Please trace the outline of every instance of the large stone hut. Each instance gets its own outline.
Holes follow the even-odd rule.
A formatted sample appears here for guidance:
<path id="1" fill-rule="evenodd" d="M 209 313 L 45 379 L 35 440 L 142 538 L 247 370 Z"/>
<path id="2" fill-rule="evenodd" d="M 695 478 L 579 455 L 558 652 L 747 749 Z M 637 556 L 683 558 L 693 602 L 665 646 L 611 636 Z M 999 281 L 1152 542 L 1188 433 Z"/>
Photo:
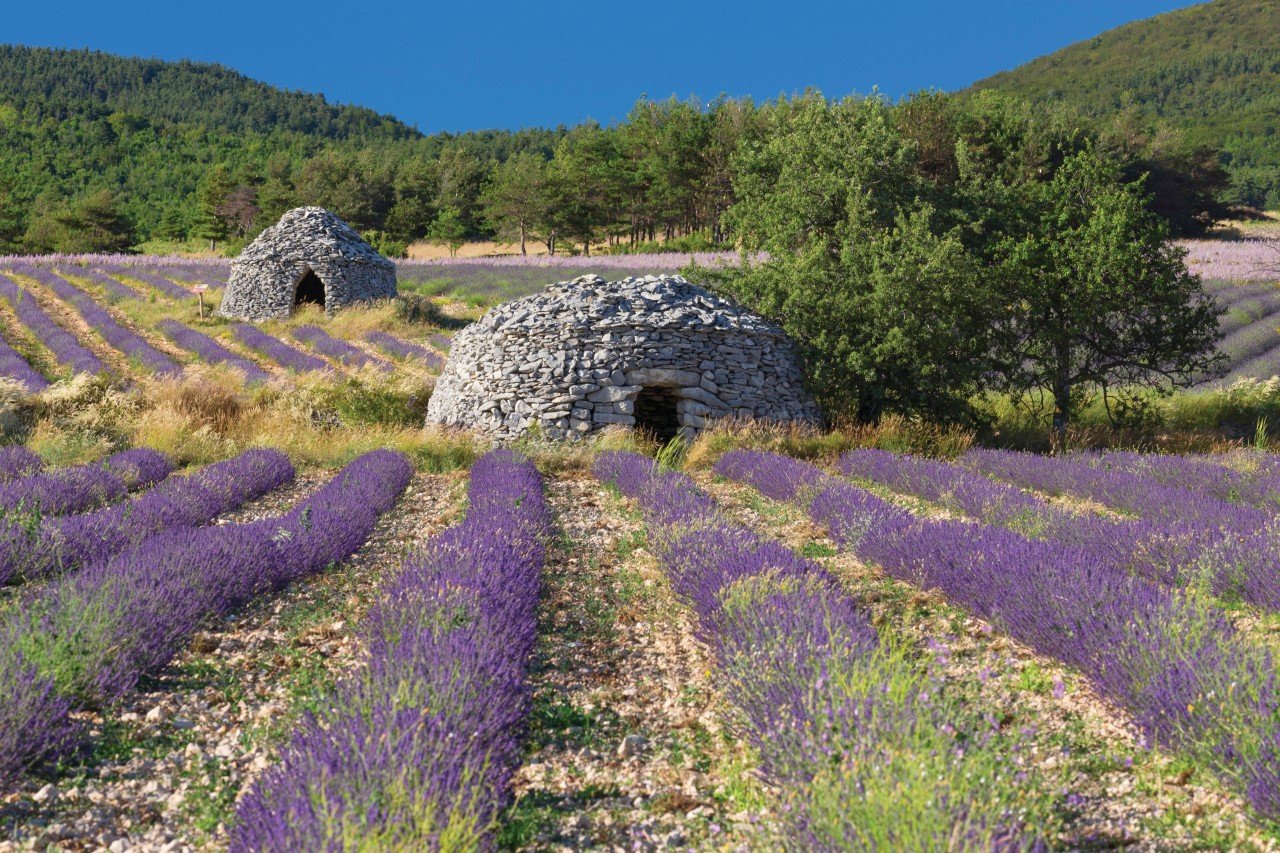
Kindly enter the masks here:
<path id="1" fill-rule="evenodd" d="M 677 276 L 629 278 L 611 283 L 595 275 L 551 285 L 541 293 L 498 306 L 454 337 L 447 365 L 437 380 L 428 410 L 428 422 L 477 429 L 503 441 L 538 428 L 551 438 L 577 437 L 612 424 L 641 427 L 665 440 L 680 434 L 690 438 L 719 418 L 735 417 L 777 421 L 818 422 L 821 414 L 802 386 L 802 375 L 790 343 L 781 328 Z"/>
<path id="2" fill-rule="evenodd" d="M 248 320 L 263 320 L 288 316 L 301 304 L 319 304 L 328 312 L 353 303 L 396 297 L 396 264 L 376 252 L 358 233 L 332 212 L 319 207 L 301 207 L 286 212 L 277 224 L 266 229 L 232 262 L 230 276 L 219 311 L 224 316 Z"/>

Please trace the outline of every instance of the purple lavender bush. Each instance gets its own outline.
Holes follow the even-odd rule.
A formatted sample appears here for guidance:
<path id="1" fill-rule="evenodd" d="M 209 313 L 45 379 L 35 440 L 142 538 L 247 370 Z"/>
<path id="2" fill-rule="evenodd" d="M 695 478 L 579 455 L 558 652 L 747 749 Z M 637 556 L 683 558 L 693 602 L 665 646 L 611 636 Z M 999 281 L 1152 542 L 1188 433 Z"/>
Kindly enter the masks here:
<path id="1" fill-rule="evenodd" d="M 142 296 L 139 292 L 97 269 L 73 267 L 69 269 L 63 269 L 62 272 L 88 279 L 103 288 L 109 296 L 117 300 L 142 300 Z"/>
<path id="2" fill-rule="evenodd" d="M 258 449 L 207 467 L 191 475 L 169 479 L 138 497 L 94 511 L 61 517 L 32 519 L 21 515 L 7 519 L 0 518 L 0 583 L 63 574 L 92 564 L 105 562 L 110 556 L 138 545 L 143 539 L 165 529 L 204 525 L 219 515 L 293 480 L 294 471 L 285 454 L 275 450 Z"/>
<path id="3" fill-rule="evenodd" d="M 122 326 L 104 309 L 96 303 L 85 293 L 60 276 L 50 270 L 37 267 L 26 267 L 23 272 L 38 280 L 75 308 L 87 323 L 100 333 L 109 344 L 147 369 L 157 373 L 170 374 L 180 372 L 181 368 L 175 362 L 132 331 Z"/>
<path id="4" fill-rule="evenodd" d="M 122 268 L 116 267 L 109 271 L 122 274 L 147 285 L 173 299 L 180 300 L 190 299 L 193 295 L 189 290 L 175 283 L 164 276 L 153 271 L 137 267 Z"/>
<path id="5" fill-rule="evenodd" d="M 1133 575 L 1084 548 L 1052 541 L 1032 541 L 1012 531 L 960 521 L 920 519 L 862 489 L 824 477 L 814 465 L 765 453 L 733 450 L 717 463 L 716 473 L 760 487 L 765 493 L 799 502 L 845 546 L 901 581 L 936 590 L 1040 653 L 1060 659 L 1083 672 L 1099 692 L 1129 712 L 1150 742 L 1182 753 L 1213 770 L 1243 794 L 1256 811 L 1269 821 L 1280 817 L 1280 696 L 1270 651 L 1236 633 L 1219 608 Z"/>
<path id="6" fill-rule="evenodd" d="M 347 558 L 366 541 L 381 513 L 392 507 L 413 475 L 407 458 L 388 451 L 376 451 L 356 459 L 320 490 L 279 518 L 201 528 L 173 528 L 51 584 L 0 617 L 0 689 L 7 698 L 0 716 L 0 781 L 66 756 L 83 741 L 83 732 L 70 711 L 109 705 L 132 689 L 140 676 L 165 665 L 199 626 L 259 595 L 273 591 L 302 576 Z"/>
<path id="7" fill-rule="evenodd" d="M 18 381 L 29 393 L 36 393 L 48 387 L 49 383 L 46 378 L 33 368 L 23 356 L 2 338 L 0 338 L 0 377 L 4 377 Z"/>
<path id="8" fill-rule="evenodd" d="M 358 348 L 345 341 L 334 338 L 321 328 L 312 324 L 306 324 L 293 329 L 294 337 L 308 344 L 322 354 L 346 366 L 356 368 L 372 365 L 383 371 L 390 371 L 393 367 L 385 361 L 371 357 Z"/>
<path id="9" fill-rule="evenodd" d="M 443 368 L 444 361 L 432 350 L 419 344 L 413 343 L 381 331 L 370 331 L 365 336 L 365 340 L 373 344 L 383 351 L 395 358 L 402 359 L 416 359 L 422 361 L 430 368 L 437 371 Z"/>
<path id="10" fill-rule="evenodd" d="M 41 473 L 0 485 L 0 518 L 17 514 L 36 518 L 82 511 L 121 499 L 131 491 L 149 487 L 168 477 L 173 469 L 172 463 L 162 454 L 150 449 L 140 448 L 117 453 L 99 462 Z"/>
<path id="11" fill-rule="evenodd" d="M 253 384 L 265 382 L 270 379 L 270 374 L 253 362 L 234 353 L 212 338 L 172 319 L 162 319 L 156 326 L 177 345 L 199 356 L 204 361 L 215 364 L 225 363 L 240 371 L 244 376 L 247 383 Z"/>
<path id="12" fill-rule="evenodd" d="M 269 358 L 280 366 L 300 372 L 322 371 L 331 369 L 325 361 L 292 348 L 278 339 L 248 324 L 240 323 L 232 327 L 233 333 L 243 344 Z"/>
<path id="13" fill-rule="evenodd" d="M 539 577 L 552 524 L 535 466 L 507 451 L 493 451 L 472 467 L 469 510 L 463 522 L 433 539 L 422 552 L 410 558 L 361 626 L 370 661 L 336 687 L 323 715 L 304 719 L 275 768 L 266 772 L 240 803 L 230 845 L 232 851 L 339 849 L 356 837 L 373 849 L 473 849 L 489 847 L 497 816 L 510 801 L 510 780 L 521 759 L 521 737 L 531 704 L 526 669 L 535 642 Z"/>
<path id="14" fill-rule="evenodd" d="M 39 455 L 25 446 L 11 446 L 9 447 L 0 447 L 0 485 L 38 473 L 45 467 L 43 461 Z"/>
<path id="15" fill-rule="evenodd" d="M 1018 850 L 1038 846 L 1040 837 L 1055 831 L 1051 796 L 1043 789 L 1022 752 L 1021 734 L 1000 734 L 901 647 L 882 644 L 866 617 L 820 565 L 722 516 L 713 499 L 683 475 L 658 471 L 649 459 L 628 452 L 598 455 L 595 473 L 638 499 L 648 524 L 653 549 L 678 594 L 697 614 L 699 635 L 716 654 L 721 689 L 742 714 L 741 734 L 761 758 L 763 774 L 781 791 L 787 849 L 946 849 L 962 838 L 966 849 Z"/>
<path id="16" fill-rule="evenodd" d="M 68 368 L 75 374 L 84 373 L 95 375 L 106 373 L 108 369 L 96 356 L 78 342 L 74 336 L 56 324 L 37 304 L 32 296 L 6 276 L 0 274 L 0 296 L 8 301 L 24 326 L 38 338 L 53 354 L 58 363 Z"/>

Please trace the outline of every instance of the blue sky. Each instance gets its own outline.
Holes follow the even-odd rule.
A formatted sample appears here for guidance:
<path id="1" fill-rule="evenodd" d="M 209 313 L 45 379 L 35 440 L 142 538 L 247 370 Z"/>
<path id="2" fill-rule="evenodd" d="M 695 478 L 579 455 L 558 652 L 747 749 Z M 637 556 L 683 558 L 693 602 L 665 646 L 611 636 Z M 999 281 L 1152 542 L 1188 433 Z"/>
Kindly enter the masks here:
<path id="1" fill-rule="evenodd" d="M 146 2 L 139 0 L 44 0 L 38 3 L 12 3 L 0 18 L 0 42 L 98 49 L 121 54 L 216 61 L 277 86 L 322 92 L 331 100 L 364 105 L 393 114 L 425 131 L 573 124 L 589 117 L 606 123 L 623 117 L 637 97 L 751 95 L 761 100 L 815 86 L 831 96 L 878 89 L 893 96 L 921 88 L 953 89 L 1123 23 L 1194 4 L 1172 0 L 968 0 L 765 2 L 758 0 L 643 0 L 639 2 L 552 0 L 541 3 L 444 3 L 403 0 L 364 2 L 242 0 Z"/>

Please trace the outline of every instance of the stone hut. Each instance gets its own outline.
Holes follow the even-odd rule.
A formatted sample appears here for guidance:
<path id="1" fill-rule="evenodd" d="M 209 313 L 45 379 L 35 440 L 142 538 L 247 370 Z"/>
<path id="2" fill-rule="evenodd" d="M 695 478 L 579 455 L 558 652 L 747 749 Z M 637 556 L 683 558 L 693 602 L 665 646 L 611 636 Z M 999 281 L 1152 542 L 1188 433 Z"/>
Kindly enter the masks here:
<path id="1" fill-rule="evenodd" d="M 301 207 L 286 212 L 277 224 L 265 230 L 232 262 L 230 276 L 219 311 L 224 316 L 247 320 L 263 320 L 288 316 L 301 304 L 319 304 L 328 312 L 353 303 L 396 297 L 396 264 L 376 252 L 358 233 L 333 213 L 320 207 Z"/>
<path id="2" fill-rule="evenodd" d="M 678 434 L 691 438 L 718 418 L 733 417 L 818 423 L 820 411 L 802 386 L 802 374 L 788 339 L 779 327 L 677 276 L 630 278 L 612 283 L 593 275 L 551 285 L 539 294 L 498 306 L 455 336 L 446 366 L 438 378 L 428 408 L 427 422 L 478 429 L 501 441 L 538 428 L 549 438 L 576 438 L 613 423 L 647 429 L 664 441 Z"/>

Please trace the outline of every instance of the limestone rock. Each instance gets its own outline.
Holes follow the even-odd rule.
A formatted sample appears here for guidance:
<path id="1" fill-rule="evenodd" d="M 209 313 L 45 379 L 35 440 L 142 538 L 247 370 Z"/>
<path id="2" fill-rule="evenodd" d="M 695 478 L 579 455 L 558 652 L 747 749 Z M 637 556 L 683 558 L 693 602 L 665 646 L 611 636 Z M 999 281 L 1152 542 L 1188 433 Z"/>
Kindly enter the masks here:
<path id="1" fill-rule="evenodd" d="M 667 439 L 679 433 L 690 438 L 719 419 L 750 413 L 775 420 L 818 423 L 821 416 L 813 400 L 803 389 L 803 377 L 790 342 L 778 326 L 677 276 L 633 277 L 610 283 L 594 274 L 548 286 L 542 293 L 496 307 L 454 337 L 447 364 L 437 381 L 428 408 L 427 422 L 478 429 L 499 441 L 510 440 L 535 427 L 551 438 L 576 438 L 610 424 L 637 425 Z M 519 400 L 522 416 L 510 418 L 511 405 L 495 406 L 495 401 Z"/>

